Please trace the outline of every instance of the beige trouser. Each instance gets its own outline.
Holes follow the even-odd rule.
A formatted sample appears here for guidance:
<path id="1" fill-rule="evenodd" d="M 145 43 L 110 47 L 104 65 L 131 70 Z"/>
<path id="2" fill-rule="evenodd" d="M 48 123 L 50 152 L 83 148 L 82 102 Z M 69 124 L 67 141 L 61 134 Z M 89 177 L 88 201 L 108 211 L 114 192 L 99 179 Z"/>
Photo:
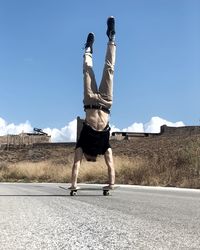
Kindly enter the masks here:
<path id="1" fill-rule="evenodd" d="M 92 54 L 86 52 L 84 55 L 83 67 L 84 81 L 84 99 L 83 101 L 84 105 L 101 105 L 109 109 L 111 107 L 113 100 L 113 80 L 114 70 L 115 60 L 116 46 L 113 42 L 109 42 L 107 46 L 107 50 L 105 59 L 105 63 L 102 78 L 100 85 L 98 89 L 95 77 L 93 70 Z"/>

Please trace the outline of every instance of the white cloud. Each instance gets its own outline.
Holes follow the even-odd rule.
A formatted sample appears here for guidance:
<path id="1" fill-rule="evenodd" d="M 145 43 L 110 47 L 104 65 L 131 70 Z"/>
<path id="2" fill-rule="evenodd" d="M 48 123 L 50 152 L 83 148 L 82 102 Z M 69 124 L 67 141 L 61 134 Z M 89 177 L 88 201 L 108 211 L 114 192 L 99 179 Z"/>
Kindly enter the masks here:
<path id="1" fill-rule="evenodd" d="M 132 125 L 126 128 L 122 129 L 123 132 L 144 132 L 144 127 L 143 123 L 133 123 Z"/>
<path id="2" fill-rule="evenodd" d="M 111 132 L 111 133 L 114 132 L 120 132 L 120 129 L 116 127 L 115 126 L 115 125 L 110 124 Z"/>
<path id="3" fill-rule="evenodd" d="M 183 122 L 182 121 L 176 122 L 171 122 L 163 119 L 159 117 L 152 117 L 149 122 L 145 123 L 146 124 L 140 123 L 136 123 L 136 122 L 126 128 L 120 129 L 111 124 L 111 132 L 120 132 L 118 131 L 127 132 L 138 132 L 159 133 L 160 131 L 160 126 L 164 125 L 175 127 L 185 126 Z M 77 121 L 75 118 L 74 120 L 68 123 L 67 125 L 60 129 L 56 128 L 50 129 L 52 128 L 44 128 L 43 131 L 47 133 L 47 134 L 51 136 L 51 142 L 75 142 L 76 140 L 76 135 Z M 24 122 L 26 123 L 21 123 L 18 125 L 13 124 L 15 123 L 8 124 L 4 119 L 0 117 L 0 136 L 1 136 L 9 134 L 19 134 L 22 132 L 28 133 L 29 132 L 33 132 L 33 128 L 29 122 L 29 121 Z"/>
<path id="4" fill-rule="evenodd" d="M 75 118 L 74 120 L 68 123 L 68 125 L 67 125 L 59 130 L 60 129 L 55 128 L 53 129 L 47 128 L 42 130 L 45 132 L 49 135 L 51 135 L 51 142 L 72 142 L 76 141 L 76 135 L 77 121 Z"/>
<path id="5" fill-rule="evenodd" d="M 144 123 L 144 131 L 148 133 L 158 133 L 160 132 L 160 128 L 162 125 L 166 125 L 172 127 L 178 127 L 185 126 L 183 122 L 182 121 L 176 122 L 174 123 L 163 119 L 159 117 L 152 117 L 149 122 L 148 121 L 145 125 Z"/>
<path id="6" fill-rule="evenodd" d="M 20 134 L 22 132 L 32 132 L 33 128 L 32 128 L 30 123 L 29 122 L 29 121 L 24 122 L 26 123 L 21 123 L 18 125 L 16 125 L 13 123 L 8 124 L 4 119 L 0 117 L 0 136 L 6 135 L 9 134 Z"/>
<path id="7" fill-rule="evenodd" d="M 149 122 L 145 123 L 146 124 L 140 123 L 134 123 L 128 127 L 121 130 L 124 132 L 139 132 L 154 133 L 158 133 L 160 132 L 160 128 L 162 125 L 166 125 L 172 127 L 178 127 L 185 126 L 183 122 L 182 121 L 176 122 L 174 123 L 166 120 L 159 117 L 152 117 Z"/>

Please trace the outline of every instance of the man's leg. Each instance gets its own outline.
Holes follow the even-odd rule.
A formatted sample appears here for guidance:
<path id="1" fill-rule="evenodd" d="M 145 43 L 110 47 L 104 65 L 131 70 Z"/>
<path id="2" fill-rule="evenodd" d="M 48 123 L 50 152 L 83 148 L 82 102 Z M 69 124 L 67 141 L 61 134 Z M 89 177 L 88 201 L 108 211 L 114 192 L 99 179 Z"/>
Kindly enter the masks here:
<path id="1" fill-rule="evenodd" d="M 84 101 L 83 99 L 84 105 L 92 104 L 94 101 L 94 100 L 98 98 L 97 92 L 98 92 L 95 76 L 93 70 L 92 54 L 93 50 L 94 35 L 93 33 L 89 33 L 87 39 L 85 47 L 85 51 L 83 63 L 83 67 L 84 85 Z"/>
<path id="2" fill-rule="evenodd" d="M 106 55 L 105 62 L 102 79 L 99 87 L 100 99 L 99 103 L 103 105 L 107 108 L 110 108 L 112 104 L 113 100 L 113 83 L 114 69 L 115 61 L 116 47 L 114 43 L 113 42 L 109 42 L 107 46 L 107 50 Z"/>
<path id="3" fill-rule="evenodd" d="M 69 188 L 76 188 L 77 186 L 77 181 L 79 170 L 81 163 L 83 155 L 83 152 L 81 148 L 78 148 L 75 150 L 74 161 L 72 169 L 71 183 L 71 187 Z"/>
<path id="4" fill-rule="evenodd" d="M 105 107 L 110 108 L 112 104 L 113 98 L 113 82 L 114 70 L 116 53 L 115 36 L 115 21 L 114 17 L 109 17 L 107 21 L 107 32 L 106 32 L 109 39 L 109 41 L 107 46 L 107 50 L 105 59 L 105 63 L 103 73 L 102 79 L 99 88 L 100 100 L 100 104 L 104 105 Z"/>
<path id="5" fill-rule="evenodd" d="M 115 179 L 115 171 L 113 159 L 112 150 L 110 147 L 106 152 L 104 156 L 106 164 L 108 168 L 108 180 L 109 184 L 108 187 L 112 189 L 113 187 L 114 189 Z"/>

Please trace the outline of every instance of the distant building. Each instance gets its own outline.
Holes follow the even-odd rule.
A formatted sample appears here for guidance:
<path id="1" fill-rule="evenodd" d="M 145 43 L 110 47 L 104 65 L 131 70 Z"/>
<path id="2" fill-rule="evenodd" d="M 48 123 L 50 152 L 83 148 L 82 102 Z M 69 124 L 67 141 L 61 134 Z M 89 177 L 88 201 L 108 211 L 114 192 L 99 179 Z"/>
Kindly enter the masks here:
<path id="1" fill-rule="evenodd" d="M 126 139 L 131 139 L 145 137 L 165 136 L 184 136 L 199 135 L 200 137 L 200 126 L 190 126 L 174 127 L 170 127 L 166 125 L 164 125 L 160 127 L 160 133 L 148 133 L 126 132 L 112 132 L 111 139 L 121 140 Z"/>
<path id="2" fill-rule="evenodd" d="M 37 143 L 49 143 L 50 141 L 51 136 L 44 132 L 40 129 L 34 128 L 34 132 L 32 133 L 25 133 L 23 132 L 17 135 L 10 135 L 0 136 L 0 144 L 1 146 L 6 145 L 4 146 L 17 145 L 31 145 Z"/>

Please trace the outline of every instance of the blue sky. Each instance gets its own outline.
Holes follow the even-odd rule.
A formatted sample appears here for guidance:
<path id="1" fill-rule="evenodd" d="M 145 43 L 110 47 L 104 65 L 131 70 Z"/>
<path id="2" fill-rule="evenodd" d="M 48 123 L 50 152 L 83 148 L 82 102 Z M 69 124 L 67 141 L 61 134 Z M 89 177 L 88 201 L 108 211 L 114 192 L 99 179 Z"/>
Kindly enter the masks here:
<path id="1" fill-rule="evenodd" d="M 46 128 L 61 128 L 79 116 L 84 117 L 82 105 L 83 90 L 82 75 L 82 61 L 83 49 L 87 34 L 91 31 L 95 33 L 94 57 L 94 68 L 97 80 L 100 81 L 103 67 L 107 38 L 105 34 L 106 30 L 106 18 L 112 14 L 116 19 L 116 32 L 117 54 L 114 83 L 114 102 L 111 114 L 110 122 L 120 129 L 126 128 L 135 122 L 144 123 L 157 116 L 172 122 L 181 121 L 187 125 L 200 125 L 200 100 L 199 96 L 200 90 L 200 0 L 116 0 L 87 1 L 75 0 L 71 1 L 63 0 L 0 0 L 0 89 L 1 93 L 0 104 L 0 117 L 8 123 L 18 124 L 29 121 L 33 127 Z"/>

